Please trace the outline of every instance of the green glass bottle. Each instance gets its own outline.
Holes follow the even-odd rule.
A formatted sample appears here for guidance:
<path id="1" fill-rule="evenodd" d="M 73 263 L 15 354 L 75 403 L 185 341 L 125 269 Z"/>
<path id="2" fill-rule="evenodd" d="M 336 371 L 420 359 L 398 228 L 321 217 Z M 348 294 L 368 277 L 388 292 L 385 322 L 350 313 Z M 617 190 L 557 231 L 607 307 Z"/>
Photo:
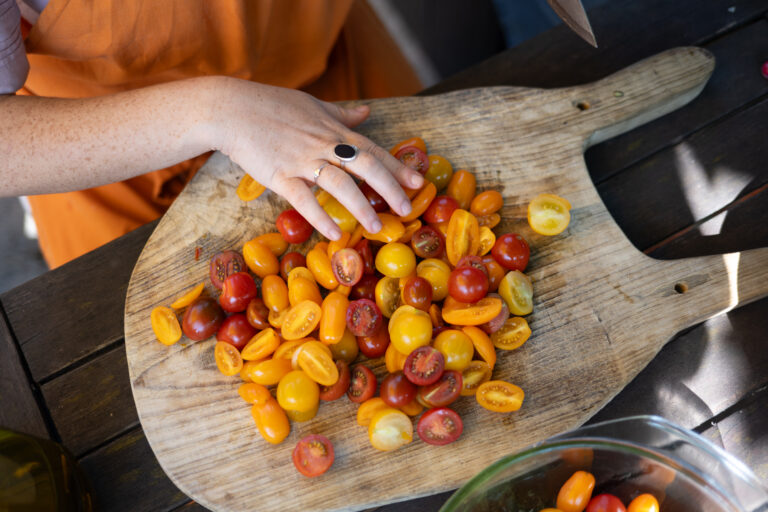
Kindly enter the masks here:
<path id="1" fill-rule="evenodd" d="M 91 497 L 87 483 L 73 456 L 57 443 L 8 430 L 0 428 L 0 512 L 92 512 Z"/>

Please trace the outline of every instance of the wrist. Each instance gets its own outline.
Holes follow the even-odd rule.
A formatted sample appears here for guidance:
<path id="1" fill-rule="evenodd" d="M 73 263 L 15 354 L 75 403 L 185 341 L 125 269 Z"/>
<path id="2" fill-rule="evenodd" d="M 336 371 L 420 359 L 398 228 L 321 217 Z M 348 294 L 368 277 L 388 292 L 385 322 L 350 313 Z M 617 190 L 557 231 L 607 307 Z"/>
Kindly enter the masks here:
<path id="1" fill-rule="evenodd" d="M 194 106 L 191 110 L 194 117 L 191 121 L 193 128 L 193 137 L 196 142 L 204 151 L 215 150 L 222 150 L 227 139 L 228 128 L 231 118 L 228 112 L 228 105 L 232 92 L 234 79 L 222 76 L 212 76 L 195 79 L 197 93 L 193 95 Z"/>

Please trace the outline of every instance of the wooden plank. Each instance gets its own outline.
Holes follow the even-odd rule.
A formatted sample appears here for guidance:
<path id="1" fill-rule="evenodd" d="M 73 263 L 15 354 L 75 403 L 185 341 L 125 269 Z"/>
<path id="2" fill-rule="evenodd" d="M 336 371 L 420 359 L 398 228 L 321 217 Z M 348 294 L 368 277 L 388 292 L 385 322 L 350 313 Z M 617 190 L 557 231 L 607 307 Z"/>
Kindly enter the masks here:
<path id="1" fill-rule="evenodd" d="M 32 389 L 33 384 L 28 379 L 21 356 L 7 324 L 1 306 L 0 308 L 0 425 L 9 429 L 43 438 L 49 438 L 50 436 Z"/>
<path id="2" fill-rule="evenodd" d="M 768 98 L 751 107 L 705 129 L 598 185 L 597 189 L 611 214 L 617 219 L 627 237 L 640 249 L 646 248 L 726 206 L 739 196 L 747 194 L 768 182 L 768 167 L 761 164 L 768 159 L 768 145 L 759 142 L 760 134 L 764 133 L 768 114 Z"/>
<path id="3" fill-rule="evenodd" d="M 166 475 L 158 463 L 145 438 L 141 429 L 137 428 L 83 458 L 79 461 L 93 489 L 94 510 L 109 512 L 126 512 L 170 510 L 188 502 L 189 498 L 176 488 Z"/>
<path id="4" fill-rule="evenodd" d="M 156 223 L 150 223 L 57 269 L 49 272 L 1 295 L 0 300 L 5 306 L 9 322 L 18 340 L 34 379 L 39 382 L 64 368 L 121 339 L 123 335 L 123 319 L 125 295 L 131 271 L 139 254 Z"/>
<path id="5" fill-rule="evenodd" d="M 138 417 L 131 392 L 124 346 L 121 344 L 112 350 L 85 364 L 40 386 L 63 443 L 71 451 L 78 456 L 138 425 Z"/>
<path id="6" fill-rule="evenodd" d="M 198 503 L 194 502 L 195 501 L 191 501 L 177 508 L 171 509 L 175 512 L 209 512 L 209 510 Z"/>

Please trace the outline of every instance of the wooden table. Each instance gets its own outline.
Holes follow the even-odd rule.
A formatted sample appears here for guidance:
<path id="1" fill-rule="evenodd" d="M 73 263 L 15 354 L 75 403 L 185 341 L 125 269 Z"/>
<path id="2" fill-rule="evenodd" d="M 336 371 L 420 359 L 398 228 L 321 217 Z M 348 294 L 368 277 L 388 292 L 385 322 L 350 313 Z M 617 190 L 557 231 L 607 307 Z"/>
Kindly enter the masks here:
<path id="1" fill-rule="evenodd" d="M 760 75 L 760 66 L 768 57 L 768 4 L 763 0 L 722 2 L 625 0 L 612 2 L 589 13 L 601 48 L 590 48 L 561 26 L 442 82 L 424 94 L 485 85 L 564 86 L 593 81 L 641 59 L 676 45 L 700 45 L 717 57 L 716 71 L 701 96 L 680 110 L 589 150 L 586 161 L 602 199 L 632 242 L 651 257 L 668 259 L 768 246 L 768 81 Z M 154 457 L 139 424 L 129 384 L 123 340 L 123 309 L 127 284 L 136 259 L 154 227 L 153 223 L 0 296 L 0 425 L 60 441 L 77 456 L 92 484 L 98 510 L 155 511 L 202 510 L 168 480 Z M 658 414 L 699 432 L 746 462 L 763 480 L 768 481 L 768 330 L 768 298 L 713 318 L 676 336 L 636 379 L 590 421 L 595 421 L 635 414 Z M 376 510 L 437 510 L 449 495 L 442 494 Z"/>

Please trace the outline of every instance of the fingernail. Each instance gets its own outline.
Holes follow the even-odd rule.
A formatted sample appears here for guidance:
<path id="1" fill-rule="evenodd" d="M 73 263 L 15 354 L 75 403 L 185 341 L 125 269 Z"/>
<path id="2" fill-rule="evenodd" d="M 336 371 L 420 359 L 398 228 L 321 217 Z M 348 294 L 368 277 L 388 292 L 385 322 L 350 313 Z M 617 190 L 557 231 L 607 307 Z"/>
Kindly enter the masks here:
<path id="1" fill-rule="evenodd" d="M 412 209 L 411 204 L 409 200 L 405 200 L 401 205 L 401 209 L 402 215 L 406 215 L 410 213 Z"/>
<path id="2" fill-rule="evenodd" d="M 381 221 L 377 219 L 378 220 L 373 221 L 371 225 L 372 227 L 372 233 L 378 233 L 382 228 L 383 227 Z"/>

